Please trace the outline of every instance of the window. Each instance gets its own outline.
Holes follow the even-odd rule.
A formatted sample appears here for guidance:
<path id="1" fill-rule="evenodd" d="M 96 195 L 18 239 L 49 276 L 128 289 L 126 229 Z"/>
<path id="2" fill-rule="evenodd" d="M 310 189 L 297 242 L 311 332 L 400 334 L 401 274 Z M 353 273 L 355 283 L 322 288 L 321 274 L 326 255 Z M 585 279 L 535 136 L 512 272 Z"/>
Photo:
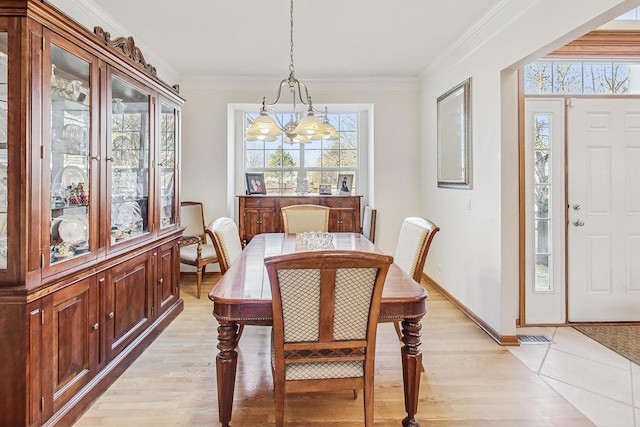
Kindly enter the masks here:
<path id="1" fill-rule="evenodd" d="M 534 283 L 536 291 L 549 291 L 553 289 L 549 271 L 551 267 L 552 255 L 551 230 L 552 219 L 551 214 L 551 194 L 552 190 L 551 181 L 551 140 L 550 136 L 551 120 L 551 114 L 545 113 L 535 113 L 534 118 L 534 152 L 532 158 L 534 162 L 533 168 L 534 174 L 533 186 L 534 204 L 535 278 Z"/>
<path id="2" fill-rule="evenodd" d="M 330 184 L 335 190 L 339 173 L 354 173 L 353 191 L 357 194 L 360 151 L 359 132 L 359 113 L 330 113 L 327 118 L 341 135 L 339 140 L 322 140 L 304 144 L 293 144 L 283 143 L 281 136 L 275 142 L 251 141 L 244 141 L 244 172 L 250 173 L 259 172 L 264 173 L 267 194 L 294 194 L 301 183 L 305 182 L 309 192 L 318 194 L 319 184 Z M 259 114 L 246 113 L 244 123 L 245 130 Z M 279 123 L 287 123 L 290 119 L 290 115 L 286 113 L 276 114 Z"/>
<path id="3" fill-rule="evenodd" d="M 590 94 L 595 95 L 626 94 L 630 93 L 630 71 L 635 67 L 640 67 L 640 64 L 629 61 L 625 62 L 613 61 L 601 61 L 596 59 L 587 61 L 555 60 L 544 60 L 527 64 L 524 69 L 524 86 L 525 94 Z"/>

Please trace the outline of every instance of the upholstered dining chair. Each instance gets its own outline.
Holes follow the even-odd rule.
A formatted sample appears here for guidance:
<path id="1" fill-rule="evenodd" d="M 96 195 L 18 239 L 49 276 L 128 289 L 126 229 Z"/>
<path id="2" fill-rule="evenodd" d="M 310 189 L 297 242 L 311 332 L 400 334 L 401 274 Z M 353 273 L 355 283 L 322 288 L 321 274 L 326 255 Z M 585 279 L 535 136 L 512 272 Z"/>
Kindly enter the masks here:
<path id="1" fill-rule="evenodd" d="M 212 243 L 208 243 L 205 228 L 203 206 L 201 202 L 181 202 L 180 221 L 182 226 L 186 227 L 180 241 L 180 262 L 189 265 L 196 267 L 197 292 L 197 298 L 200 298 L 202 281 L 207 265 L 218 262 L 215 249 Z"/>
<path id="2" fill-rule="evenodd" d="M 396 250 L 394 256 L 394 262 L 404 271 L 411 276 L 420 284 L 427 255 L 432 241 L 435 235 L 440 229 L 433 223 L 427 219 L 418 217 L 408 217 L 403 221 L 397 243 Z M 398 339 L 402 340 L 402 335 L 399 321 L 394 323 Z"/>
<path id="3" fill-rule="evenodd" d="M 206 231 L 209 235 L 213 243 L 219 262 L 221 273 L 224 275 L 231 265 L 240 255 L 243 250 L 239 235 L 239 231 L 235 222 L 231 218 L 222 217 L 215 220 L 207 226 Z"/>
<path id="4" fill-rule="evenodd" d="M 306 204 L 300 205 L 292 205 L 281 208 L 285 234 L 294 234 L 313 231 L 321 231 L 328 232 L 328 227 L 330 208 L 325 206 Z"/>
<path id="5" fill-rule="evenodd" d="M 377 210 L 372 208 L 368 205 L 365 205 L 364 209 L 362 225 L 361 229 L 361 233 L 370 241 L 374 244 L 375 240 L 376 222 Z"/>
<path id="6" fill-rule="evenodd" d="M 273 324 L 271 358 L 274 383 L 276 426 L 282 426 L 284 421 L 284 399 L 287 392 L 333 391 L 342 389 L 349 390 L 363 390 L 365 426 L 373 427 L 374 411 L 374 380 L 376 332 L 383 285 L 393 257 L 369 252 L 332 250 L 307 252 L 273 256 L 265 259 L 272 292 Z"/>

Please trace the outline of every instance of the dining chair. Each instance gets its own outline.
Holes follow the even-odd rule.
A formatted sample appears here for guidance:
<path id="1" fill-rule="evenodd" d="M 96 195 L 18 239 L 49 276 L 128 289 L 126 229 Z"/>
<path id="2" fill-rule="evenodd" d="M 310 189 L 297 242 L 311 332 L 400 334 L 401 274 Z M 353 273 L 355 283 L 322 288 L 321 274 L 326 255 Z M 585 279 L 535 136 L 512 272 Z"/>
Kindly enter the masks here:
<path id="1" fill-rule="evenodd" d="M 372 208 L 368 205 L 365 205 L 364 208 L 363 219 L 362 223 L 361 232 L 370 242 L 375 243 L 376 219 L 377 214 L 377 210 Z"/>
<path id="2" fill-rule="evenodd" d="M 422 278 L 423 271 L 427 255 L 432 241 L 435 235 L 440 229 L 433 223 L 427 219 L 419 217 L 408 217 L 403 221 L 397 243 L 394 259 L 395 264 L 412 277 L 416 282 L 420 283 Z M 402 335 L 400 322 L 394 322 L 394 326 L 399 339 L 402 340 Z"/>
<path id="3" fill-rule="evenodd" d="M 235 222 L 231 218 L 221 217 L 209 224 L 205 230 L 211 239 L 220 265 L 221 274 L 225 274 L 231 265 L 240 255 L 243 250 L 238 228 Z"/>
<path id="4" fill-rule="evenodd" d="M 376 333 L 383 285 L 390 265 L 393 261 L 392 256 L 359 251 L 329 250 L 303 252 L 267 257 L 265 263 L 271 284 L 273 320 L 271 359 L 274 387 L 276 426 L 281 427 L 284 421 L 284 403 L 285 393 L 318 391 L 333 392 L 340 389 L 351 390 L 363 390 L 365 426 L 373 426 L 374 412 L 374 382 Z"/>
<path id="5" fill-rule="evenodd" d="M 328 232 L 328 226 L 330 208 L 325 206 L 306 204 L 301 205 L 292 205 L 281 208 L 285 234 L 294 234 L 306 232 L 317 231 Z"/>
<path id="6" fill-rule="evenodd" d="M 200 298 L 202 281 L 207 265 L 218 262 L 215 249 L 212 243 L 208 243 L 207 236 L 205 229 L 203 206 L 201 202 L 194 202 L 186 201 L 181 203 L 180 216 L 180 222 L 183 227 L 186 227 L 180 240 L 180 262 L 189 265 L 196 267 L 197 292 L 197 298 Z"/>
<path id="7" fill-rule="evenodd" d="M 243 249 L 241 240 L 240 240 L 238 227 L 231 218 L 222 217 L 215 220 L 208 225 L 205 231 L 210 237 L 216 252 L 219 263 L 221 273 L 223 276 L 231 266 L 234 261 L 241 255 Z M 237 334 L 237 340 L 239 343 L 245 325 L 240 325 Z"/>

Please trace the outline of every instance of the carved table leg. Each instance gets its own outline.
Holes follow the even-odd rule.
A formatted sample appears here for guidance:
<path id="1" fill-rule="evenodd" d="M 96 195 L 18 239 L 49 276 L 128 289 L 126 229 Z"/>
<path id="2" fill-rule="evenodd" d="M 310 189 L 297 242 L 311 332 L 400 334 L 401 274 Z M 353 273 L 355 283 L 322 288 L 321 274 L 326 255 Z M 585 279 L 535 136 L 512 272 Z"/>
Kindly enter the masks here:
<path id="1" fill-rule="evenodd" d="M 414 320 L 404 320 L 402 323 L 403 341 L 404 345 L 401 350 L 402 358 L 404 388 L 405 408 L 408 416 L 402 422 L 403 427 L 419 427 L 420 423 L 414 418 L 417 411 L 419 394 L 420 379 L 422 368 L 422 353 L 419 347 L 421 343 L 421 322 Z"/>
<path id="2" fill-rule="evenodd" d="M 219 352 L 216 358 L 216 365 L 218 396 L 218 401 L 219 421 L 223 427 L 228 427 L 231 419 L 237 363 L 237 334 L 238 324 L 234 322 L 219 320 L 218 335 L 218 347 Z"/>

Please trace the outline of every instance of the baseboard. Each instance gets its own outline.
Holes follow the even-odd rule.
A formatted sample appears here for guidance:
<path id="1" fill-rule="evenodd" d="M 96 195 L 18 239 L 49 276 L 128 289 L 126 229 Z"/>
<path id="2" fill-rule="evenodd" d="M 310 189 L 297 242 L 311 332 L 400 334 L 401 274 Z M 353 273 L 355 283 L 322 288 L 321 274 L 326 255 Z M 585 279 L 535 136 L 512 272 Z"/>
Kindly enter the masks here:
<path id="1" fill-rule="evenodd" d="M 516 336 L 501 335 L 496 331 L 447 291 L 438 283 L 430 277 L 423 273 L 423 279 L 427 282 L 439 292 L 449 301 L 460 310 L 475 323 L 493 339 L 499 344 L 503 346 L 520 346 Z"/>

